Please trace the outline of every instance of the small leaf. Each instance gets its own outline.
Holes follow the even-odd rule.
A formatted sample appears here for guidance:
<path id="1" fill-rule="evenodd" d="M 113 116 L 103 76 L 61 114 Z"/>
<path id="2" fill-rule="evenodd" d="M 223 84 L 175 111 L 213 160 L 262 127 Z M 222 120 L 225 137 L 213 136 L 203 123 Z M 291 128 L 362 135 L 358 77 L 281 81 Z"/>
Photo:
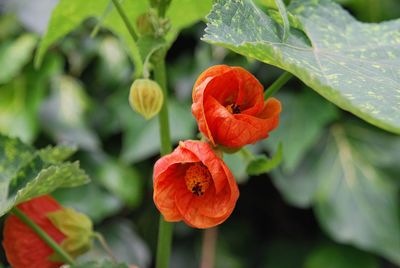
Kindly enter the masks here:
<path id="1" fill-rule="evenodd" d="M 60 163 L 64 161 L 74 154 L 77 150 L 77 147 L 73 147 L 62 145 L 54 147 L 50 146 L 49 146 L 43 149 L 40 149 L 38 152 L 43 161 L 54 164 Z"/>
<path id="2" fill-rule="evenodd" d="M 264 155 L 256 156 L 256 158 L 251 161 L 250 162 L 247 166 L 246 170 L 249 175 L 258 175 L 269 172 L 275 168 L 281 163 L 282 159 L 282 144 L 280 143 L 277 150 L 275 154 L 271 159 L 267 157 Z"/>

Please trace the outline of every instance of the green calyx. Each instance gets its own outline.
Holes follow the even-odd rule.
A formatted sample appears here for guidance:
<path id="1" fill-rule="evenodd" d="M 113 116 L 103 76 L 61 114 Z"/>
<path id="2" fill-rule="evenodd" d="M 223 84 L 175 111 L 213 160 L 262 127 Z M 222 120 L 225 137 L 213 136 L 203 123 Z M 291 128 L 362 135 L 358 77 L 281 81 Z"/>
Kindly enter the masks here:
<path id="1" fill-rule="evenodd" d="M 93 229 L 93 225 L 90 219 L 85 215 L 74 210 L 70 208 L 63 208 L 63 209 L 53 212 L 47 214 L 47 216 L 54 226 L 62 232 L 66 237 L 62 242 L 60 246 L 74 258 L 88 251 L 92 246 L 92 238 L 94 235 Z M 54 253 L 48 258 L 52 261 L 62 261 L 61 257 L 56 253 Z"/>

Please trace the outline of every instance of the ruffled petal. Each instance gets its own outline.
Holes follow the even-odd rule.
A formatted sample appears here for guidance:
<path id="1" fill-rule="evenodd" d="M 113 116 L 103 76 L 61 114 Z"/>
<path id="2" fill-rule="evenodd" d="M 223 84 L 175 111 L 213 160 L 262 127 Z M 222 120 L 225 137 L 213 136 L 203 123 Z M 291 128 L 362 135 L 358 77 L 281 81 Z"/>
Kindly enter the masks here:
<path id="1" fill-rule="evenodd" d="M 226 214 L 221 217 L 210 217 L 205 215 L 201 213 L 199 204 L 201 204 L 201 200 L 203 200 L 203 197 L 198 197 L 192 194 L 191 192 L 187 191 L 186 192 L 182 191 L 183 192 L 177 192 L 175 199 L 178 209 L 183 217 L 184 222 L 190 226 L 197 228 L 208 228 L 213 227 L 221 223 L 226 220 L 229 216 L 229 214 Z"/>
<path id="2" fill-rule="evenodd" d="M 183 219 L 180 213 L 177 209 L 174 198 L 175 194 L 179 191 L 186 190 L 184 178 L 186 169 L 182 164 L 177 163 L 170 166 L 154 180 L 154 186 L 153 199 L 155 204 L 159 211 L 163 214 L 164 218 L 168 221 L 179 221 Z"/>
<path id="3" fill-rule="evenodd" d="M 239 92 L 238 96 L 235 102 L 241 107 L 241 112 L 250 115 L 254 115 L 261 111 L 264 105 L 263 92 L 263 87 L 257 79 L 250 73 L 246 70 L 240 67 L 231 67 L 235 72 L 236 79 L 238 80 Z"/>

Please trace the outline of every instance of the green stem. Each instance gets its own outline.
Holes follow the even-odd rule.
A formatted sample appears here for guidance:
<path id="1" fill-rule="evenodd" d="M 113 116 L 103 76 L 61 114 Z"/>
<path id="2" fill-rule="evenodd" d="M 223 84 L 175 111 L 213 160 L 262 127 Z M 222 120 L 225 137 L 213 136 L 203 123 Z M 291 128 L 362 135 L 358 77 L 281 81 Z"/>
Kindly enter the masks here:
<path id="1" fill-rule="evenodd" d="M 156 264 L 156 268 L 165 268 L 169 267 L 169 261 L 170 257 L 172 240 L 173 230 L 173 224 L 165 221 L 162 215 L 160 215 L 159 225 L 158 242 L 157 247 Z"/>
<path id="2" fill-rule="evenodd" d="M 293 75 L 292 74 L 288 72 L 284 72 L 270 87 L 268 87 L 264 93 L 264 99 L 268 99 L 270 97 L 277 91 L 293 77 Z"/>
<path id="3" fill-rule="evenodd" d="M 123 9 L 121 5 L 118 1 L 119 0 L 112 0 L 112 1 L 116 8 L 125 25 L 129 32 L 135 42 L 138 40 L 138 37 L 135 31 Z"/>
<path id="4" fill-rule="evenodd" d="M 66 263 L 67 263 L 74 266 L 75 262 L 72 257 L 59 246 L 45 231 L 20 210 L 18 208 L 14 207 L 11 211 L 11 212 L 32 229 L 44 242 L 48 245 L 60 256 L 64 259 Z"/>
<path id="5" fill-rule="evenodd" d="M 169 120 L 168 115 L 168 98 L 166 74 L 165 61 L 165 55 L 160 56 L 162 57 L 156 59 L 154 63 L 154 75 L 155 79 L 162 89 L 163 90 L 164 100 L 161 110 L 159 114 L 160 135 L 161 147 L 161 155 L 165 155 L 171 152 L 172 148 L 170 136 Z M 171 250 L 172 239 L 173 231 L 173 224 L 165 221 L 162 215 L 160 214 L 158 239 L 156 261 L 156 268 L 167 268 L 169 265 L 169 261 Z M 165 54 L 164 52 L 161 53 Z"/>
<path id="6" fill-rule="evenodd" d="M 162 107 L 159 114 L 160 135 L 161 147 L 161 155 L 165 155 L 171 153 L 172 149 L 170 134 L 169 120 L 168 113 L 168 96 L 166 74 L 165 60 L 165 56 L 160 56 L 154 64 L 154 77 L 156 81 L 161 87 L 163 92 L 164 100 Z"/>
<path id="7" fill-rule="evenodd" d="M 169 154 L 172 150 L 170 134 L 168 111 L 168 97 L 166 73 L 165 60 L 166 51 L 158 51 L 154 57 L 153 68 L 155 80 L 159 84 L 163 91 L 164 101 L 161 109 L 159 115 L 160 137 L 161 147 L 160 151 L 161 155 Z M 173 224 L 165 221 L 162 215 L 160 215 L 158 240 L 156 262 L 156 268 L 167 268 L 169 264 L 173 230 Z M 135 42 L 138 38 L 136 32 L 135 32 L 121 6 L 117 0 L 112 0 L 125 24 L 125 25 Z M 164 17 L 167 8 L 171 0 L 162 0 L 158 9 L 160 17 Z"/>
<path id="8" fill-rule="evenodd" d="M 158 14 L 160 18 L 164 18 L 166 13 L 166 11 L 171 1 L 172 0 L 161 0 L 158 7 Z"/>

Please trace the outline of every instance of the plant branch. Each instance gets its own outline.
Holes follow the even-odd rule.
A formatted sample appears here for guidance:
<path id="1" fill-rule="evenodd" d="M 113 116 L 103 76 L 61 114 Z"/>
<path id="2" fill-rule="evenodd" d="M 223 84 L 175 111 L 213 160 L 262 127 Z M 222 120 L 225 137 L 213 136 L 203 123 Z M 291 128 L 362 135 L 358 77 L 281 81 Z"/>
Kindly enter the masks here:
<path id="1" fill-rule="evenodd" d="M 118 0 L 112 0 L 112 1 L 118 12 L 123 21 L 131 36 L 135 42 L 138 40 L 138 36 L 136 33 L 134 28 L 131 24 L 126 14 Z"/>
<path id="2" fill-rule="evenodd" d="M 168 154 L 172 151 L 172 147 L 171 143 L 170 132 L 168 112 L 168 92 L 166 86 L 167 82 L 166 77 L 165 56 L 163 55 L 154 62 L 154 76 L 155 80 L 159 85 L 162 89 L 164 98 L 163 104 L 159 114 L 160 136 L 161 148 L 161 152 L 160 150 L 162 156 Z M 164 54 L 166 53 L 159 51 Z"/>
<path id="3" fill-rule="evenodd" d="M 293 77 L 293 75 L 292 74 L 288 72 L 285 72 L 281 75 L 280 75 L 278 79 L 270 86 L 265 90 L 264 95 L 264 99 L 268 99 L 270 97 L 275 93 Z"/>
<path id="4" fill-rule="evenodd" d="M 164 18 L 166 13 L 166 11 L 171 1 L 172 0 L 161 0 L 158 7 L 158 14 L 160 18 Z"/>
<path id="5" fill-rule="evenodd" d="M 35 233 L 61 257 L 65 260 L 65 262 L 71 265 L 75 264 L 75 262 L 72 257 L 57 244 L 45 231 L 20 210 L 15 207 L 10 211 L 23 222 L 31 228 Z"/>
<path id="6" fill-rule="evenodd" d="M 164 97 L 164 101 L 161 109 L 159 115 L 160 135 L 161 149 L 160 151 L 161 155 L 166 155 L 172 151 L 172 147 L 170 135 L 169 119 L 168 114 L 168 97 L 165 60 L 165 52 L 161 51 L 162 55 L 154 55 L 158 56 L 154 62 L 154 76 L 156 81 L 162 89 Z M 169 261 L 170 257 L 172 240 L 173 230 L 173 224 L 165 221 L 162 215 L 160 214 L 158 239 L 156 261 L 156 268 L 165 268 L 169 267 Z"/>

